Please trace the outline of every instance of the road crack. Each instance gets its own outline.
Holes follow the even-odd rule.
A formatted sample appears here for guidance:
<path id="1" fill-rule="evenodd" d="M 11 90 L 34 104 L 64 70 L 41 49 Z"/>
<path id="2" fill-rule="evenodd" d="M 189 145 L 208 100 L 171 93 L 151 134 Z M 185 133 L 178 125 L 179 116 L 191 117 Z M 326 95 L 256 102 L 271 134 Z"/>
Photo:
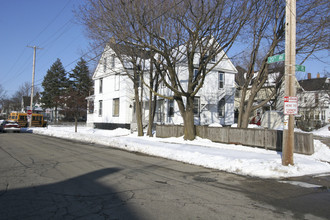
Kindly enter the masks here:
<path id="1" fill-rule="evenodd" d="M 7 151 L 5 150 L 0 146 L 0 149 L 6 153 L 12 158 L 18 162 L 23 166 L 26 168 L 30 168 L 30 167 L 26 165 L 18 159 L 16 158 L 11 154 Z"/>

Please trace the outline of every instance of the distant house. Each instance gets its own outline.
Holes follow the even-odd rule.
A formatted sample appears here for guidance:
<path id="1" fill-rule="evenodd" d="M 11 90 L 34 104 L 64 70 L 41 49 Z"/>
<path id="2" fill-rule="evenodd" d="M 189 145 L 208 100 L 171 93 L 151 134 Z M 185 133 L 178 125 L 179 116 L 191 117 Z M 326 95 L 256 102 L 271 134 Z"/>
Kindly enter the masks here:
<path id="1" fill-rule="evenodd" d="M 33 98 L 33 112 L 36 113 L 42 113 L 43 111 L 40 101 L 40 96 L 38 92 Z M 22 97 L 21 106 L 21 112 L 27 112 L 27 111 L 30 107 L 31 101 L 31 97 L 29 96 L 24 96 Z"/>
<path id="2" fill-rule="evenodd" d="M 298 122 L 297 125 L 302 128 L 307 130 L 310 128 L 318 128 L 326 124 L 330 123 L 330 107 L 329 103 L 330 99 L 330 78 L 325 77 L 321 78 L 319 74 L 317 74 L 317 78 L 311 78 L 311 74 L 308 72 L 308 79 L 298 81 L 301 87 L 297 94 L 298 98 L 298 110 L 301 117 Z"/>
<path id="3" fill-rule="evenodd" d="M 250 114 L 251 123 L 255 116 L 260 116 L 266 112 L 275 110 L 276 111 L 283 112 L 284 106 L 284 78 L 283 73 L 279 72 L 268 73 L 268 78 L 264 84 L 255 97 L 253 105 L 256 106 L 261 103 L 268 99 L 269 101 L 259 108 Z M 243 77 L 236 79 L 236 84 L 237 88 L 235 98 L 235 111 L 238 115 L 238 110 L 241 103 L 240 102 L 241 94 L 238 88 L 244 83 L 245 73 L 243 73 Z M 300 85 L 295 78 L 295 83 L 296 91 L 299 91 Z M 249 99 L 251 86 L 249 86 L 246 99 L 247 100 Z M 269 99 L 274 90 L 277 90 L 275 95 Z M 255 78 L 259 72 L 255 72 Z"/>
<path id="4" fill-rule="evenodd" d="M 133 83 L 126 73 L 132 70 L 130 63 L 121 63 L 115 50 L 108 45 L 105 49 L 97 66 L 93 76 L 94 84 L 94 96 L 87 97 L 88 103 L 87 125 L 99 128 L 113 129 L 118 127 L 127 128 L 131 128 L 135 121 L 135 104 L 133 92 Z M 223 125 L 230 125 L 234 123 L 234 111 L 235 75 L 237 71 L 235 67 L 224 53 L 218 55 L 225 58 L 206 76 L 202 89 L 196 94 L 194 107 L 195 119 L 195 124 L 200 125 L 207 125 L 215 123 Z M 158 98 L 156 102 L 156 106 L 155 123 L 168 124 L 183 124 L 183 120 L 181 116 L 176 101 Z M 148 89 L 143 87 L 143 121 L 145 125 L 148 120 L 149 110 Z M 177 65 L 179 78 L 183 86 L 187 80 L 187 62 L 183 60 Z M 172 92 L 162 84 L 159 90 L 160 94 L 171 96 Z M 149 70 L 149 57 L 141 55 L 141 59 L 144 59 L 145 69 Z M 199 65 L 196 64 L 196 70 Z M 216 56 L 214 62 L 216 62 Z"/>
<path id="5" fill-rule="evenodd" d="M 261 103 L 265 100 L 268 99 L 275 89 L 279 90 L 274 96 L 270 98 L 266 104 L 252 112 L 250 116 L 251 120 L 255 117 L 260 115 L 261 116 L 264 112 L 279 109 L 277 110 L 283 109 L 283 104 L 281 107 L 280 100 L 281 92 L 281 88 L 277 88 L 282 82 L 282 78 L 283 74 L 279 72 L 268 73 L 268 78 L 264 84 L 255 97 L 253 105 L 255 106 Z M 241 104 L 241 92 L 239 88 L 245 83 L 246 73 L 242 68 L 238 67 L 240 69 L 240 73 L 241 77 L 237 76 L 235 80 L 237 88 L 236 87 L 235 102 L 235 113 L 236 113 L 235 117 L 238 117 L 238 111 Z M 249 85 L 246 96 L 247 101 L 250 97 L 250 90 L 253 85 Z M 258 73 L 256 71 L 252 80 L 252 84 Z"/>

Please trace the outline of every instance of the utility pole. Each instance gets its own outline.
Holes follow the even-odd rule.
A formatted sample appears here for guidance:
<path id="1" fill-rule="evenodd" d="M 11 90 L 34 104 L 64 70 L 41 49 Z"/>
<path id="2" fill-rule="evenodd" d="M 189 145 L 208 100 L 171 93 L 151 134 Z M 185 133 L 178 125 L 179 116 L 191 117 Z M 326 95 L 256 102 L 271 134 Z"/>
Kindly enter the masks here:
<path id="1" fill-rule="evenodd" d="M 32 113 L 33 109 L 33 100 L 34 90 L 34 86 L 35 70 L 36 54 L 36 49 L 41 49 L 43 48 L 39 48 L 35 46 L 31 47 L 33 46 L 26 46 L 34 49 L 33 58 L 33 64 L 32 75 L 32 79 L 31 92 L 30 107 L 31 113 Z M 30 115 L 29 126 L 30 127 L 32 127 L 32 114 Z"/>
<path id="2" fill-rule="evenodd" d="M 286 0 L 286 9 L 285 44 L 285 96 L 290 97 L 294 97 L 296 92 L 295 89 L 295 68 L 296 46 L 296 0 Z M 294 138 L 294 114 L 285 115 L 284 123 L 283 136 L 282 159 L 282 165 L 286 166 L 294 164 L 293 160 Z"/>

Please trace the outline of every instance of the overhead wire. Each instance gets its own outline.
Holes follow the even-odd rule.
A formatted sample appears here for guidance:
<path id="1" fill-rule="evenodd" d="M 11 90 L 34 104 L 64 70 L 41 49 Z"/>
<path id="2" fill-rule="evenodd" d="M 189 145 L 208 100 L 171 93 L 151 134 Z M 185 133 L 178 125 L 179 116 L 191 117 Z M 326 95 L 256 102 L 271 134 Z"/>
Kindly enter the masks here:
<path id="1" fill-rule="evenodd" d="M 102 46 L 104 46 L 104 42 L 101 43 L 94 47 L 89 50 L 81 56 L 78 58 L 74 60 L 68 64 L 63 67 L 65 68 L 71 65 L 81 59 L 81 57 L 84 57 L 96 49 Z M 161 14 L 157 16 L 147 23 L 146 24 L 146 25 L 150 25 L 149 24 L 165 14 L 171 9 L 180 4 L 185 0 L 182 0 L 178 2 L 177 3 L 166 10 Z M 88 63 L 90 62 L 101 55 L 105 52 L 111 49 L 107 49 L 93 57 L 87 60 L 86 59 L 86 63 Z M 42 85 L 42 82 L 40 83 L 35 83 L 34 86 L 37 86 Z M 72 70 L 66 72 L 67 74 L 72 72 Z M 34 82 L 36 82 L 40 81 L 43 79 L 39 79 Z M 31 86 L 32 88 L 32 85 Z"/>
<path id="2" fill-rule="evenodd" d="M 37 39 L 54 23 L 67 7 L 71 1 L 72 0 L 68 0 L 66 4 L 64 6 L 50 22 L 37 34 L 35 38 L 28 43 L 28 45 L 32 43 Z M 24 61 L 26 62 L 22 65 L 21 66 L 21 71 L 16 71 L 16 74 L 8 74 L 5 76 L 10 76 L 10 78 L 5 81 L 1 82 L 5 84 L 14 78 L 16 78 L 22 75 L 23 74 L 30 59 L 31 58 L 28 58 Z M 21 58 L 26 50 L 26 48 L 24 48 L 21 53 L 11 67 L 8 72 L 10 73 L 14 68 L 16 65 L 17 67 L 17 63 Z"/>

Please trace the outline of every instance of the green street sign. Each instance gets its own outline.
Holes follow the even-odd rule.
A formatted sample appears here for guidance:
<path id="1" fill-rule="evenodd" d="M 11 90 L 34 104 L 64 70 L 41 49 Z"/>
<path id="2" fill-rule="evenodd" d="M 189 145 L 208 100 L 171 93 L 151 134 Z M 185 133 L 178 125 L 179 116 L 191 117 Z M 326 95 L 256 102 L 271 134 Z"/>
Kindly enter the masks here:
<path id="1" fill-rule="evenodd" d="M 305 72 L 305 66 L 303 65 L 295 65 L 295 71 Z"/>
<path id="2" fill-rule="evenodd" d="M 267 63 L 272 63 L 276 62 L 285 61 L 285 54 L 278 54 L 280 55 L 276 55 L 269 57 L 268 56 Z"/>

